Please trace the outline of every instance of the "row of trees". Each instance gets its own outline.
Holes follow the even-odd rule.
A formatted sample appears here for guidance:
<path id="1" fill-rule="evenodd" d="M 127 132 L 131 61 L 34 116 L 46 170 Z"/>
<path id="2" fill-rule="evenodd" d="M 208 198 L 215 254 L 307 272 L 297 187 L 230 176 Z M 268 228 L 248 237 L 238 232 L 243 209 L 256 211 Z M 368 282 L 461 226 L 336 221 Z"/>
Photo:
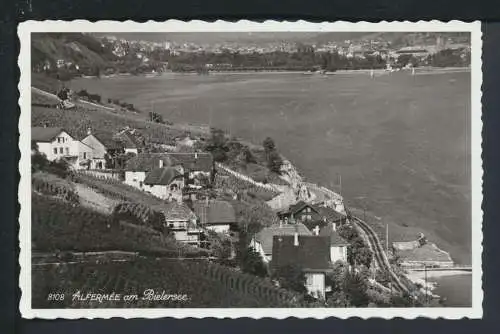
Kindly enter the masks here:
<path id="1" fill-rule="evenodd" d="M 205 52 L 197 53 L 183 53 L 173 56 L 164 56 L 160 59 L 168 59 L 170 70 L 180 72 L 201 72 L 207 64 L 211 64 L 211 68 L 205 70 L 220 71 L 237 70 L 241 68 L 296 70 L 307 71 L 319 70 L 334 71 L 342 69 L 381 69 L 386 67 L 387 63 L 402 67 L 410 62 L 415 66 L 432 66 L 443 67 L 466 66 L 470 63 L 470 54 L 461 50 L 454 50 L 448 49 L 442 50 L 435 54 L 422 58 L 415 57 L 410 54 L 403 54 L 394 58 L 388 57 L 383 57 L 379 54 L 366 53 L 359 57 L 348 57 L 335 52 L 316 52 L 307 49 L 294 52 L 279 52 L 244 54 L 230 52 L 216 53 Z"/>

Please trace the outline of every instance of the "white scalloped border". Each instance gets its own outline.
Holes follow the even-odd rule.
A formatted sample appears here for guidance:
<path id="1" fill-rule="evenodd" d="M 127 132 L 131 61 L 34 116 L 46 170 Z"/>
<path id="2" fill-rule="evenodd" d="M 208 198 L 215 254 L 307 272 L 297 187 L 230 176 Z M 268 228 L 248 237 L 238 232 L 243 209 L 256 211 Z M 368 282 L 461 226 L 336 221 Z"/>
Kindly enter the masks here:
<path id="1" fill-rule="evenodd" d="M 19 237 L 20 252 L 19 263 L 21 268 L 19 282 L 19 287 L 22 293 L 19 308 L 23 318 L 62 319 L 95 318 L 159 318 L 163 317 L 182 318 L 269 318 L 284 319 L 290 317 L 323 319 L 329 317 L 345 318 L 356 317 L 364 319 L 373 318 L 391 319 L 396 318 L 414 319 L 420 317 L 435 319 L 481 318 L 483 313 L 482 308 L 483 295 L 482 284 L 482 201 L 482 118 L 481 90 L 482 80 L 482 40 L 481 25 L 479 21 L 468 23 L 454 20 L 447 22 L 436 21 L 400 22 L 345 22 L 347 21 L 312 23 L 301 20 L 293 22 L 268 20 L 261 23 L 245 20 L 230 22 L 220 20 L 208 22 L 198 20 L 188 21 L 170 20 L 163 22 L 149 21 L 142 23 L 130 21 L 104 21 L 92 22 L 84 20 L 64 21 L 48 21 L 23 21 L 18 27 L 18 35 L 20 42 L 20 52 L 18 63 L 21 74 L 18 87 L 20 94 L 19 103 L 21 111 L 19 122 L 19 130 L 20 134 L 19 147 L 21 154 L 19 165 L 20 179 L 18 194 L 21 209 L 19 217 L 20 228 Z M 31 208 L 30 156 L 31 116 L 31 73 L 30 66 L 31 32 L 206 32 L 231 31 L 363 31 L 394 31 L 415 32 L 422 31 L 443 32 L 464 31 L 471 32 L 471 165 L 472 187 L 472 279 L 473 295 L 471 308 L 302 308 L 248 308 L 147 309 L 31 309 L 31 230 L 30 226 Z"/>

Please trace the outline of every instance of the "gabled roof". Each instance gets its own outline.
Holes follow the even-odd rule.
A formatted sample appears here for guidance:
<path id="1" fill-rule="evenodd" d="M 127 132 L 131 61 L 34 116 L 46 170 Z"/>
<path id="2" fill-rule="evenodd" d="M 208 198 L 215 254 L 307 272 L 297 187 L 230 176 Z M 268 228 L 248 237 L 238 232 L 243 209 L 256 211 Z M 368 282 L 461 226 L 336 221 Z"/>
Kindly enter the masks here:
<path id="1" fill-rule="evenodd" d="M 124 148 L 122 143 L 119 141 L 113 138 L 113 136 L 111 133 L 103 132 L 94 132 L 93 130 L 93 132 L 85 137 L 86 138 L 91 135 L 95 137 L 106 149 L 119 149 Z"/>
<path id="2" fill-rule="evenodd" d="M 328 237 L 316 236 L 304 236 L 298 235 L 298 246 L 294 246 L 294 236 L 274 236 L 273 240 L 272 257 L 272 268 L 275 269 L 282 266 L 289 265 L 298 265 L 306 271 L 328 271 L 331 269 L 330 252 L 330 241 Z"/>
<path id="3" fill-rule="evenodd" d="M 315 210 L 323 217 L 327 219 L 327 221 L 332 222 L 337 222 L 342 220 L 346 218 L 344 215 L 338 212 L 333 209 L 328 207 L 318 206 L 314 205 L 313 208 Z"/>
<path id="4" fill-rule="evenodd" d="M 168 185 L 175 179 L 183 176 L 177 170 L 171 167 L 167 167 L 163 168 L 156 168 L 152 170 L 147 174 L 143 184 L 152 185 Z"/>
<path id="5" fill-rule="evenodd" d="M 287 210 L 279 212 L 279 214 L 286 214 L 288 213 L 295 214 L 307 207 L 309 207 L 316 212 L 322 217 L 327 219 L 327 221 L 332 222 L 340 221 L 345 219 L 345 216 L 331 208 L 313 204 L 310 204 L 303 201 L 300 201 L 295 204 L 290 206 Z"/>
<path id="6" fill-rule="evenodd" d="M 200 219 L 202 223 L 213 224 L 227 224 L 236 223 L 236 219 L 235 212 L 233 206 L 229 202 L 223 201 L 213 200 L 209 200 L 208 204 L 204 201 L 197 201 L 193 203 L 193 209 L 196 214 Z"/>
<path id="7" fill-rule="evenodd" d="M 336 232 L 330 224 L 320 229 L 320 236 L 329 237 L 330 239 L 330 245 L 333 246 L 348 246 L 349 244 L 348 242 L 339 235 L 337 231 Z"/>
<path id="8" fill-rule="evenodd" d="M 293 236 L 296 231 L 300 235 L 312 235 L 311 231 L 304 225 L 300 223 L 295 224 L 273 225 L 263 228 L 260 232 L 255 235 L 254 239 L 261 244 L 263 250 L 265 254 L 271 254 L 273 245 L 273 237 L 277 235 L 282 236 L 291 235 Z"/>
<path id="9" fill-rule="evenodd" d="M 139 148 L 144 147 L 142 143 L 136 135 L 130 132 L 130 130 L 126 130 L 120 132 L 114 136 L 116 140 L 120 141 L 123 144 L 124 148 Z"/>
<path id="10" fill-rule="evenodd" d="M 129 171 L 143 171 L 147 172 L 160 167 L 159 160 L 163 161 L 163 166 L 167 167 L 168 166 L 173 166 L 178 163 L 167 154 L 165 153 L 140 153 L 127 161 L 126 170 Z"/>
<path id="11" fill-rule="evenodd" d="M 213 168 L 213 156 L 209 153 L 169 153 L 169 156 L 179 162 L 186 170 L 191 171 L 196 171 L 211 172 Z"/>
<path id="12" fill-rule="evenodd" d="M 58 136 L 61 132 L 65 131 L 63 128 L 59 127 L 32 127 L 31 130 L 31 141 L 38 142 L 52 142 L 54 138 Z"/>
<path id="13" fill-rule="evenodd" d="M 161 211 L 164 213 L 165 219 L 167 221 L 186 221 L 195 220 L 196 216 L 185 204 L 181 204 L 175 201 L 170 202 L 166 202 Z"/>

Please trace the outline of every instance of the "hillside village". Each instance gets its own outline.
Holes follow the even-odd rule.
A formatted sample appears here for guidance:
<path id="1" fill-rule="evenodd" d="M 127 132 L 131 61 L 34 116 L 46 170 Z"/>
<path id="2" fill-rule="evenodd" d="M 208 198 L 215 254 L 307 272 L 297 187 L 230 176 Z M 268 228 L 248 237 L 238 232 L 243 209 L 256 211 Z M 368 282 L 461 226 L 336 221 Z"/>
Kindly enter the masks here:
<path id="1" fill-rule="evenodd" d="M 271 138 L 266 138 L 261 145 L 250 144 L 241 139 L 229 136 L 221 130 L 160 122 L 114 102 L 110 96 L 107 102 L 73 93 L 64 87 L 58 91 L 44 89 L 52 80 L 42 75 L 36 78 L 37 86 L 32 89 L 32 124 L 31 133 L 34 272 L 40 293 L 35 295 L 34 303 L 43 307 L 56 307 L 45 302 L 42 292 L 50 285 L 66 290 L 73 287 L 66 284 L 79 284 L 105 292 L 116 286 L 139 291 L 145 287 L 154 287 L 172 292 L 182 290 L 196 295 L 186 307 L 219 307 L 222 296 L 231 306 L 254 307 L 340 307 L 415 306 L 430 305 L 428 286 L 409 281 L 403 269 L 413 265 L 453 266 L 450 256 L 438 251 L 421 236 L 395 243 L 388 249 L 370 225 L 353 214 L 340 194 L 304 180 L 291 162 L 282 156 Z M 95 273 L 95 279 L 78 278 L 81 271 Z M 55 262 L 62 266 L 53 268 L 48 264 Z M 152 307 L 149 302 L 137 307 Z M 65 306 L 79 307 L 71 302 Z M 119 266 L 121 275 L 114 274 Z"/>

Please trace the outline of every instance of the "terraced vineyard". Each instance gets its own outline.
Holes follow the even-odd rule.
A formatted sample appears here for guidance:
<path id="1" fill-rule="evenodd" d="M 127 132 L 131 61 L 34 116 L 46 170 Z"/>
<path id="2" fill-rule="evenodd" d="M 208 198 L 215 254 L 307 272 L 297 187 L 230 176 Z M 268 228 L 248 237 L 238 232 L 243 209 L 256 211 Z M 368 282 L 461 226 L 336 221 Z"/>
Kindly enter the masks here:
<path id="1" fill-rule="evenodd" d="M 140 252 L 153 252 L 173 254 L 177 255 L 179 246 L 175 240 L 163 236 L 158 232 L 150 228 L 124 223 L 113 218 L 65 201 L 32 193 L 32 251 L 41 252 L 77 251 L 85 252 L 90 251 L 99 251 L 118 250 Z"/>
<path id="2" fill-rule="evenodd" d="M 58 197 L 66 201 L 76 204 L 79 202 L 79 197 L 74 190 L 74 189 L 69 182 L 54 175 L 46 173 L 40 172 L 32 174 L 32 189 L 42 194 Z"/>
<path id="3" fill-rule="evenodd" d="M 235 176 L 221 168 L 218 167 L 215 180 L 215 187 L 226 191 L 230 191 L 236 194 L 246 194 L 253 197 L 257 198 L 263 201 L 267 201 L 279 195 L 279 192 L 266 187 L 262 187 L 250 182 L 244 180 Z"/>
<path id="4" fill-rule="evenodd" d="M 204 261 L 186 261 L 149 259 L 144 258 L 128 262 L 88 263 L 33 266 L 32 273 L 33 308 L 92 308 L 96 307 L 109 308 L 202 307 L 290 307 L 300 305 L 301 301 L 299 297 L 290 292 L 274 287 L 271 282 L 249 275 L 239 273 L 225 267 Z M 118 301 L 91 302 L 87 301 L 73 300 L 72 295 L 78 291 L 83 295 L 90 293 L 110 294 L 114 292 L 123 295 L 128 294 L 137 295 L 138 299 L 126 303 L 122 298 Z M 158 294 L 175 294 L 186 295 L 185 299 L 180 301 L 166 300 L 149 300 L 142 298 L 145 289 L 153 289 Z M 55 291 L 65 294 L 64 300 L 59 302 L 47 301 L 48 294 Z"/>
<path id="5" fill-rule="evenodd" d="M 137 129 L 143 134 L 147 142 L 160 143 L 166 143 L 170 142 L 176 137 L 186 134 L 186 130 L 178 129 L 173 127 L 146 121 L 146 116 L 144 115 L 144 120 L 117 112 L 105 111 L 100 109 L 82 108 L 72 111 L 60 109 L 35 106 L 32 109 L 32 126 L 39 126 L 62 127 L 78 139 L 86 136 L 87 130 L 90 127 L 98 133 L 113 133 L 127 126 Z"/>

